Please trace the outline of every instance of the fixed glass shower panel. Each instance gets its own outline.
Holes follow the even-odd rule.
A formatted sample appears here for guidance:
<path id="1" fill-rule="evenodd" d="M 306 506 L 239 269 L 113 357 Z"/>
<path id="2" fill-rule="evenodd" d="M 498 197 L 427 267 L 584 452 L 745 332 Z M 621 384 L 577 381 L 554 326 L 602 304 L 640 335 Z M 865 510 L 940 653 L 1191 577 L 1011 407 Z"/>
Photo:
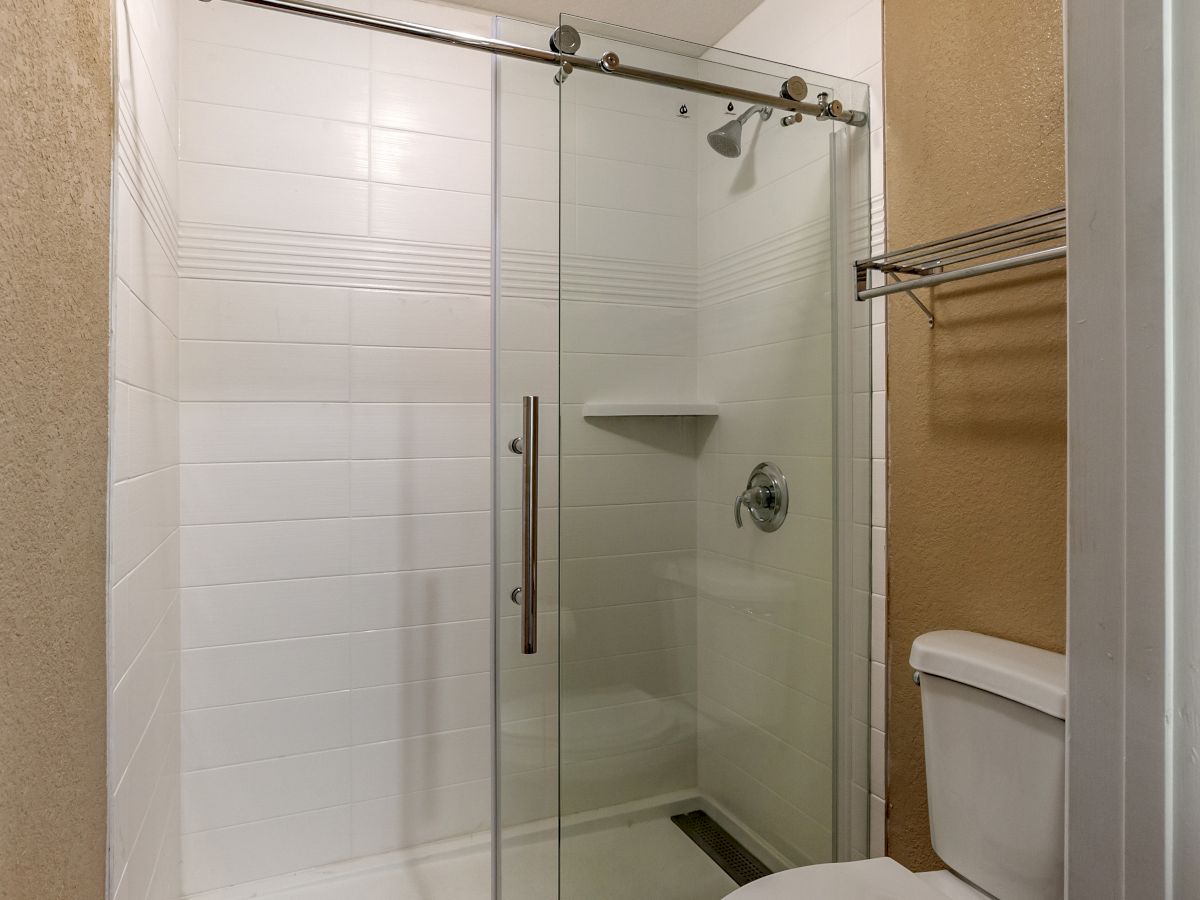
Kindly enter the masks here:
<path id="1" fill-rule="evenodd" d="M 837 263 L 866 233 L 851 224 L 855 190 L 866 195 L 867 130 L 811 117 L 789 124 L 786 112 L 579 68 L 564 79 L 559 94 L 561 135 L 559 344 L 559 634 L 560 896 L 566 900 L 723 897 L 749 872 L 831 861 L 838 857 L 838 792 L 848 793 L 839 722 L 839 565 L 839 484 L 848 491 L 849 470 L 839 458 L 839 355 L 851 352 L 838 304 L 850 308 Z M 865 110 L 865 88 L 852 82 L 572 17 L 562 18 L 582 36 L 579 54 L 748 90 L 777 96 L 784 80 L 800 74 L 810 89 Z M 682 827 L 731 836 L 742 848 L 717 865 Z"/>
<path id="2" fill-rule="evenodd" d="M 497 895 L 516 900 L 554 900 L 558 895 L 558 628 L 557 599 L 559 316 L 559 99 L 554 66 L 498 56 L 493 63 L 493 207 L 494 339 L 495 580 L 494 649 L 495 744 L 494 877 Z M 498 17 L 493 36 L 518 44 L 545 47 L 551 28 Z"/>

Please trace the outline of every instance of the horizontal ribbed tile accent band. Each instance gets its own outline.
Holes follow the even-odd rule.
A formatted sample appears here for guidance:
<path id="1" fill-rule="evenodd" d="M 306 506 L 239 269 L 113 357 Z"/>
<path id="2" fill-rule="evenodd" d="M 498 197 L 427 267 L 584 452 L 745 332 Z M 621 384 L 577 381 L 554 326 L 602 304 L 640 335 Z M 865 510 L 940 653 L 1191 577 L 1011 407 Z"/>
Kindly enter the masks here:
<path id="1" fill-rule="evenodd" d="M 265 281 L 398 290 L 487 295 L 490 291 L 490 252 L 488 248 L 368 237 L 352 237 L 241 226 L 185 222 L 180 225 L 179 252 L 182 276 L 194 278 Z M 562 257 L 563 279 L 570 300 L 623 302 L 653 297 L 661 305 L 694 306 L 698 273 L 687 267 L 572 254 Z M 550 300 L 557 299 L 560 273 L 556 252 L 505 250 L 500 264 L 505 295 Z"/>

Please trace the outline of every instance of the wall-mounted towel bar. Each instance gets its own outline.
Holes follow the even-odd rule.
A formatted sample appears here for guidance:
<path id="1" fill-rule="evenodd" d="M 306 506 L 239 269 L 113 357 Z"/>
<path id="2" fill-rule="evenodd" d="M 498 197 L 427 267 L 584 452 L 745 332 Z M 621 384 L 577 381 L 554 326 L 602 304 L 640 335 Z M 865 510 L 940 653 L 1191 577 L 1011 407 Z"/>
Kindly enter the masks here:
<path id="1" fill-rule="evenodd" d="M 1066 207 L 1058 207 L 933 241 L 889 252 L 856 262 L 857 288 L 856 300 L 862 301 L 904 291 L 927 317 L 930 327 L 934 326 L 934 317 L 930 309 L 913 293 L 913 289 L 946 283 L 1066 257 Z M 890 284 L 868 288 L 869 271 L 885 273 L 891 280 Z"/>

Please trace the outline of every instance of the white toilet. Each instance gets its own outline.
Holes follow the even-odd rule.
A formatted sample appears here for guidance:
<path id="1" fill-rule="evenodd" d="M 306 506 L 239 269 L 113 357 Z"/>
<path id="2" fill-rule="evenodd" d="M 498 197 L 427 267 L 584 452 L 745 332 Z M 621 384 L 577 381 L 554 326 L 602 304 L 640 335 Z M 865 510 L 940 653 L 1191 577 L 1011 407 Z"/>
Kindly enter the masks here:
<path id="1" fill-rule="evenodd" d="M 796 868 L 758 880 L 731 893 L 729 900 L 1059 900 L 1063 898 L 1066 682 L 1066 660 L 1062 655 L 970 632 L 942 631 L 923 635 L 914 642 L 909 661 L 920 677 L 932 846 L 953 871 L 915 874 L 888 858 Z"/>

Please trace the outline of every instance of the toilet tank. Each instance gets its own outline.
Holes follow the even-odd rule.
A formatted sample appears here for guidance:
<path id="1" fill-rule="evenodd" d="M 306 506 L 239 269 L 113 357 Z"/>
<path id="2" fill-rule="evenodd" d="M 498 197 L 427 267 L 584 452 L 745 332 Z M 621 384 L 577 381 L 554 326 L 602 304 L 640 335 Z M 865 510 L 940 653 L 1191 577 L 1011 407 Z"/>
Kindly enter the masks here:
<path id="1" fill-rule="evenodd" d="M 953 871 L 1000 900 L 1060 900 L 1064 894 L 1064 845 L 1066 656 L 983 635 L 960 631 L 940 631 L 922 635 L 913 644 L 909 662 L 920 675 L 930 825 L 933 848 Z"/>

